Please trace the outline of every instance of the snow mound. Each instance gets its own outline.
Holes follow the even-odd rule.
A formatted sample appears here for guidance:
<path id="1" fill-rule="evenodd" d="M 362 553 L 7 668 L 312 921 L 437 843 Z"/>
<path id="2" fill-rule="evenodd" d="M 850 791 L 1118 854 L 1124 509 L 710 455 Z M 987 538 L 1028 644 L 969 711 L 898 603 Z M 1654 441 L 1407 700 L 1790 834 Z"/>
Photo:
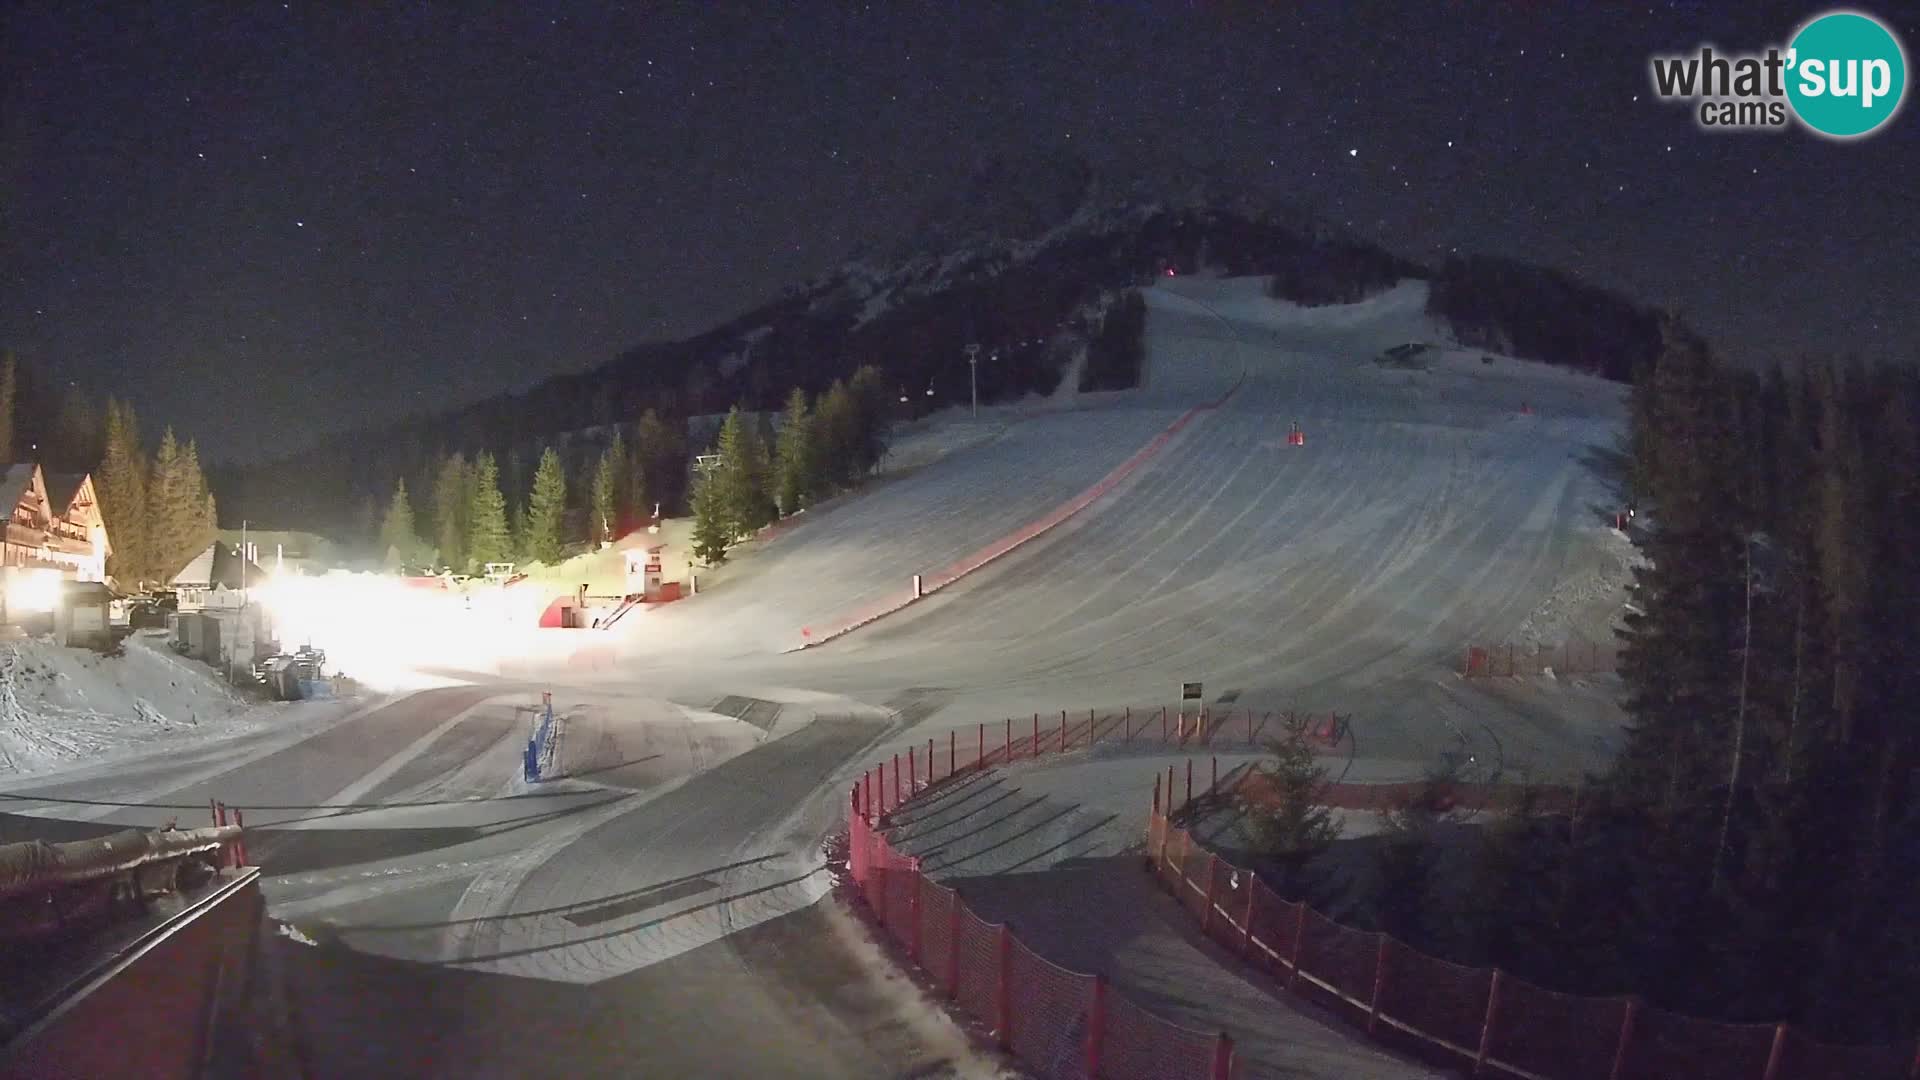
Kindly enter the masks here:
<path id="1" fill-rule="evenodd" d="M 62 647 L 45 638 L 0 643 L 0 771 L 37 772 L 149 742 L 158 734 L 236 731 L 234 721 L 253 709 L 252 703 L 219 681 L 211 670 L 158 648 L 148 638 L 128 638 L 124 655 L 112 658 L 87 650 Z"/>

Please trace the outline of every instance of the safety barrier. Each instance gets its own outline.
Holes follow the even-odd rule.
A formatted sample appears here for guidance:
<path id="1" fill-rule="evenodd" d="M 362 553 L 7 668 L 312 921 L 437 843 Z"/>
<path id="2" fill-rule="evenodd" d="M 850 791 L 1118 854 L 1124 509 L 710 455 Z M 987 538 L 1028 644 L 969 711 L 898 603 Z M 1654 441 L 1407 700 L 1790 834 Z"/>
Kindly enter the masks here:
<path id="1" fill-rule="evenodd" d="M 1168 818 L 1174 812 L 1171 780 L 1164 795 L 1156 776 L 1147 840 L 1152 872 L 1210 936 L 1299 995 L 1328 1007 L 1375 1037 L 1450 1067 L 1470 1066 L 1472 1075 L 1548 1080 L 1647 1080 L 1682 1076 L 1702 1080 L 1787 1080 L 1798 1077 L 1920 1080 L 1920 1048 L 1899 1046 L 1844 1047 L 1818 1043 L 1787 1024 L 1733 1024 L 1680 1016 L 1629 997 L 1597 998 L 1548 991 L 1497 969 L 1463 967 L 1424 954 L 1383 933 L 1362 931 L 1336 924 L 1307 905 L 1283 900 L 1252 873 L 1211 852 Z"/>
<path id="2" fill-rule="evenodd" d="M 523 753 L 523 779 L 529 783 L 535 783 L 551 776 L 554 770 L 557 753 L 556 748 L 559 733 L 552 706 L 551 692 L 542 692 L 542 712 L 529 738 Z"/>
<path id="3" fill-rule="evenodd" d="M 1233 1043 L 1228 1034 L 1199 1032 L 1156 1016 L 1114 991 L 1102 975 L 1071 971 L 1049 961 L 1021 941 L 1007 923 L 988 923 L 969 908 L 957 892 L 923 875 L 917 858 L 898 853 L 880 831 L 885 823 L 870 781 L 854 785 L 849 798 L 849 872 L 863 899 L 888 934 L 930 979 L 937 993 L 991 1031 L 995 1045 L 1043 1075 L 1076 1075 L 1094 1078 L 1172 1080 L 1189 1077 L 1224 1080 L 1233 1075 Z M 926 784 L 895 798 L 895 810 L 933 785 L 931 766 Z"/>
<path id="4" fill-rule="evenodd" d="M 1152 459 L 1177 435 L 1200 416 L 1221 407 L 1236 394 L 1245 378 L 1244 369 L 1238 381 L 1219 398 L 1189 409 L 1155 437 L 1092 486 L 1035 521 L 933 573 L 915 576 L 906 589 L 817 628 L 801 628 L 802 648 L 818 645 L 863 627 L 900 610 L 982 568 L 1065 522 L 1110 492 L 1146 462 Z"/>
<path id="5" fill-rule="evenodd" d="M 1618 648 L 1612 645 L 1575 640 L 1555 645 L 1538 644 L 1519 646 L 1509 643 L 1489 645 L 1470 645 L 1466 651 L 1461 673 L 1465 677 L 1517 677 L 1543 674 L 1550 670 L 1559 674 L 1586 674 L 1609 673 L 1618 671 Z"/>

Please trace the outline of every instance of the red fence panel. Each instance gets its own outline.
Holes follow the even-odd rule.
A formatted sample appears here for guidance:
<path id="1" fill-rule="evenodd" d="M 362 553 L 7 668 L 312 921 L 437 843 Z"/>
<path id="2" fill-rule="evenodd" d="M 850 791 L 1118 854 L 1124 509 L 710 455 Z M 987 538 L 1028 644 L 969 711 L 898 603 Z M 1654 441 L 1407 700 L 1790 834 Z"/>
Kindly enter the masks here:
<path id="1" fill-rule="evenodd" d="M 1381 999 L 1381 1015 L 1471 1056 L 1477 1051 L 1491 983 L 1491 970 L 1452 964 L 1427 955 L 1394 940 L 1388 945 L 1388 973 Z"/>
<path id="2" fill-rule="evenodd" d="M 1249 957 L 1258 966 L 1276 974 L 1288 971 L 1295 952 L 1295 935 L 1299 924 L 1300 904 L 1283 900 L 1261 881 L 1256 878 L 1252 886 L 1254 895 L 1251 931 L 1252 939 Z"/>
<path id="3" fill-rule="evenodd" d="M 1213 861 L 1213 891 L 1215 908 L 1207 925 L 1209 933 L 1218 941 L 1237 953 L 1246 951 L 1245 927 L 1248 916 L 1248 900 L 1252 894 L 1253 876 L 1251 872 L 1239 869 L 1223 859 Z"/>
<path id="4" fill-rule="evenodd" d="M 1638 1012 L 1622 1077 L 1638 1080 L 1656 1080 L 1667 1077 L 1697 1077 L 1762 1078 L 1771 1050 L 1775 1025 L 1736 1025 L 1688 1017 L 1649 1006 Z"/>
<path id="5" fill-rule="evenodd" d="M 1045 1077 L 1084 1077 L 1085 1053 L 1093 978 L 1053 965 L 1015 938 L 1012 943 L 1010 989 L 1013 1020 L 1013 1051 L 1018 1058 Z"/>
<path id="6" fill-rule="evenodd" d="M 1877 1046 L 1853 1047 L 1825 1044 L 1799 1032 L 1790 1030 L 1786 1041 L 1780 1073 L 1782 1080 L 1909 1080 L 1917 1058 L 1914 1050 L 1906 1046 Z"/>
<path id="7" fill-rule="evenodd" d="M 953 909 L 958 897 L 953 891 L 926 878 L 921 882 L 920 945 L 919 965 L 933 978 L 935 987 L 944 988 L 948 986 L 954 963 Z"/>
<path id="8" fill-rule="evenodd" d="M 1499 1063 L 1517 1066 L 1525 1071 L 1562 1080 L 1609 1080 L 1628 1003 L 1625 998 L 1594 998 L 1551 991 L 1504 973 L 1501 984 L 1502 998 L 1490 1042 L 1490 1057 Z"/>
<path id="9" fill-rule="evenodd" d="M 955 902 L 961 904 L 959 947 L 956 954 L 959 967 L 957 1000 L 961 1007 L 977 1021 L 989 1027 L 996 1023 L 997 1015 L 999 926 L 980 919 L 956 897 Z"/>
<path id="10" fill-rule="evenodd" d="M 1379 948 L 1379 935 L 1341 926 L 1308 908 L 1303 924 L 1304 935 L 1300 945 L 1300 964 L 1302 973 L 1331 985 L 1338 993 L 1363 1004 L 1357 1006 L 1350 1002 L 1332 1002 L 1337 1009 L 1351 1015 L 1355 1007 L 1365 1012 L 1365 1003 L 1370 1002 Z M 1308 985 L 1303 978 L 1299 988 L 1305 989 Z"/>
<path id="11" fill-rule="evenodd" d="M 917 886 L 920 875 L 911 865 L 911 860 L 887 849 L 886 896 L 884 912 L 886 927 L 895 940 L 905 948 L 912 943 L 918 919 L 917 908 Z"/>
<path id="12" fill-rule="evenodd" d="M 1109 992 L 1100 1076 L 1104 1080 L 1164 1080 L 1176 1077 L 1209 1077 L 1217 1038 L 1212 1034 L 1182 1027 L 1146 1011 L 1116 992 Z"/>

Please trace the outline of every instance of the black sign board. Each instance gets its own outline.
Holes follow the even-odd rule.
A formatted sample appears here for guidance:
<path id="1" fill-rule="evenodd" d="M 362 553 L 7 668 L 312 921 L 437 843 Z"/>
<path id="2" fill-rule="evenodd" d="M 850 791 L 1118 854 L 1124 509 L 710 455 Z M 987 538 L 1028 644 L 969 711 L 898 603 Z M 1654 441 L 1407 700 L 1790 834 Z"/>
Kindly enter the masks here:
<path id="1" fill-rule="evenodd" d="M 1182 684 L 1182 701 L 1197 701 L 1203 699 L 1202 682 L 1187 682 Z"/>

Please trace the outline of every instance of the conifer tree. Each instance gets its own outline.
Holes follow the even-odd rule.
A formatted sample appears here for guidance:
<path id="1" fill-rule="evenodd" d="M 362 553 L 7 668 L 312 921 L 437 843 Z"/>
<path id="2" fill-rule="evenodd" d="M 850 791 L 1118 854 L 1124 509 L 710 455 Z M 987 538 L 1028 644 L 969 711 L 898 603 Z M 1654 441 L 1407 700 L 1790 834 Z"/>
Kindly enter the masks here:
<path id="1" fill-rule="evenodd" d="M 510 561 L 512 539 L 509 531 L 505 499 L 501 491 L 497 465 L 492 454 L 482 451 L 477 458 L 471 474 L 471 500 L 468 511 L 469 539 L 468 565 L 477 572 L 487 563 Z"/>
<path id="2" fill-rule="evenodd" d="M 860 418 L 855 400 L 845 383 L 836 380 L 818 404 L 815 420 L 816 441 L 821 459 L 821 469 L 825 484 L 837 487 L 852 484 L 861 474 L 860 458 L 861 450 Z"/>
<path id="3" fill-rule="evenodd" d="M 525 549 L 532 559 L 550 566 L 559 564 L 564 548 L 565 538 L 566 482 L 560 457 L 551 446 L 542 453 L 534 478 L 527 512 Z"/>
<path id="4" fill-rule="evenodd" d="M 847 386 L 855 404 L 857 438 L 854 446 L 857 475 L 864 476 L 876 467 L 885 453 L 889 439 L 891 396 L 886 388 L 884 376 L 878 368 L 868 365 L 858 370 Z"/>
<path id="5" fill-rule="evenodd" d="M 733 533 L 718 475 L 718 469 L 706 469 L 694 480 L 693 507 L 694 522 L 691 540 L 693 554 L 709 566 L 718 565 L 726 561 L 726 550 L 732 539 Z"/>
<path id="6" fill-rule="evenodd" d="M 147 577 L 145 539 L 148 527 L 145 496 L 146 478 L 137 420 L 131 405 L 112 398 L 107 408 L 103 453 L 96 482 L 102 517 L 113 545 L 107 571 L 125 588 L 134 588 Z"/>
<path id="7" fill-rule="evenodd" d="M 735 406 L 729 413 L 720 431 L 717 450 L 719 461 L 714 473 L 723 522 L 731 538 L 746 536 L 767 522 L 769 501 L 764 490 L 762 469 L 763 451 L 745 415 Z"/>
<path id="8" fill-rule="evenodd" d="M 403 477 L 397 481 L 393 497 L 382 525 L 380 542 L 386 567 L 390 570 L 396 570 L 411 562 L 415 557 L 419 543 L 415 529 L 414 514 Z"/>
<path id="9" fill-rule="evenodd" d="M 628 457 L 622 437 L 616 432 L 609 444 L 601 453 L 596 463 L 591 482 L 590 539 L 596 544 L 617 539 L 621 527 L 630 510 L 627 500 L 630 487 L 627 475 Z"/>
<path id="10" fill-rule="evenodd" d="M 469 517 L 472 501 L 472 487 L 469 468 L 463 456 L 457 452 L 448 455 L 442 462 L 436 474 L 433 491 L 434 523 L 441 565 L 461 570 L 469 563 Z"/>
<path id="11" fill-rule="evenodd" d="M 666 511 L 675 506 L 680 489 L 685 451 L 681 438 L 651 409 L 647 409 L 638 423 L 633 450 L 634 505 L 644 514 L 651 514 L 653 502 L 660 502 Z"/>
<path id="12" fill-rule="evenodd" d="M 170 427 L 165 430 L 151 469 L 151 479 L 147 495 L 148 543 L 152 558 L 149 571 L 164 580 L 182 567 L 193 555 L 186 551 L 194 530 L 193 517 L 197 515 L 196 496 L 187 473 L 184 452 Z"/>
<path id="13" fill-rule="evenodd" d="M 818 488 L 817 471 L 818 455 L 815 442 L 815 421 L 805 390 L 794 388 L 788 397 L 784 424 L 778 436 L 776 457 L 777 499 L 781 514 L 789 515 L 801 509 L 812 500 Z"/>

